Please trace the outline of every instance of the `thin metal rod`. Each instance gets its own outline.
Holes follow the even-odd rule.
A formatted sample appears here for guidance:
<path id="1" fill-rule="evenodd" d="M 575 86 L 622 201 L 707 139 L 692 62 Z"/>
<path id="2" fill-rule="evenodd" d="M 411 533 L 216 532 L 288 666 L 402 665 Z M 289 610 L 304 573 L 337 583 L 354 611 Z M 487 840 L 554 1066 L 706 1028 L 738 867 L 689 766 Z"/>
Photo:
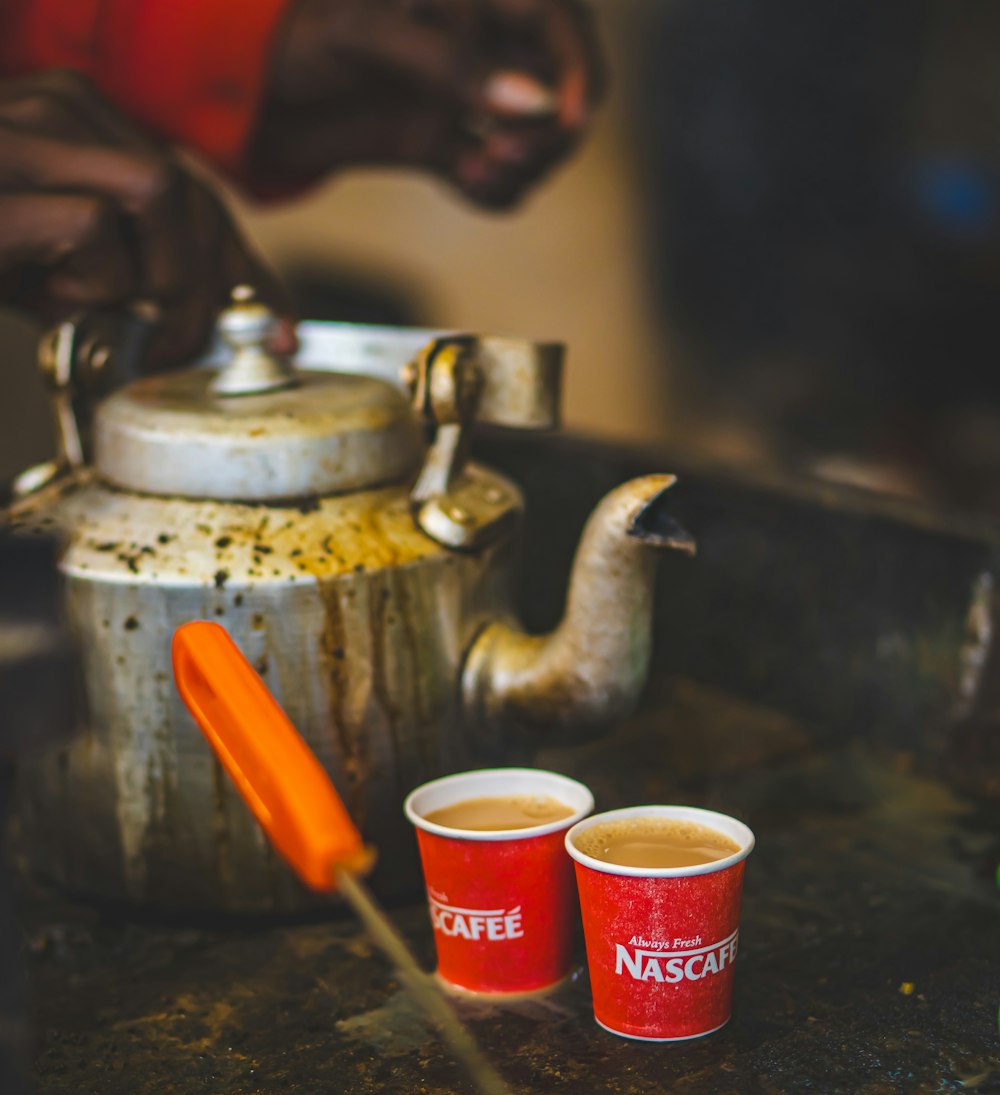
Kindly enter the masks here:
<path id="1" fill-rule="evenodd" d="M 510 1088 L 483 1055 L 471 1035 L 459 1020 L 440 988 L 424 973 L 402 937 L 376 903 L 362 882 L 345 870 L 337 869 L 336 876 L 338 887 L 360 919 L 374 942 L 380 947 L 396 968 L 401 981 L 434 1024 L 457 1057 L 468 1070 L 478 1091 L 483 1095 L 511 1095 Z"/>

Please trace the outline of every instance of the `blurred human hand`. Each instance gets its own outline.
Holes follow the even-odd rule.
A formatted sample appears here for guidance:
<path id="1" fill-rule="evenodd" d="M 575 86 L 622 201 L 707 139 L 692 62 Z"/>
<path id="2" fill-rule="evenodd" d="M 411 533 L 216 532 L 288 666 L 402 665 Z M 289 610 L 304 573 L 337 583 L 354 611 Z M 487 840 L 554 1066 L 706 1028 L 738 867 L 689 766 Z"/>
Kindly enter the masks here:
<path id="1" fill-rule="evenodd" d="M 496 209 L 512 205 L 572 151 L 585 132 L 604 89 L 604 69 L 590 11 L 582 0 L 294 0 L 276 46 L 251 158 L 255 181 L 279 185 L 347 166 L 395 164 L 423 168 L 444 177 L 475 203 Z"/>
<path id="2" fill-rule="evenodd" d="M 68 71 L 53 71 L 36 76 L 0 82 L 0 300 L 30 310 L 45 322 L 56 322 L 81 309 L 120 306 L 139 299 L 154 304 L 161 319 L 149 345 L 148 363 L 154 369 L 187 361 L 203 347 L 214 326 L 215 316 L 236 284 L 249 283 L 280 315 L 288 314 L 286 299 L 274 275 L 242 238 L 221 200 L 163 149 L 122 118 L 83 77 Z M 290 349 L 293 339 L 290 325 L 283 325 L 279 349 Z"/>

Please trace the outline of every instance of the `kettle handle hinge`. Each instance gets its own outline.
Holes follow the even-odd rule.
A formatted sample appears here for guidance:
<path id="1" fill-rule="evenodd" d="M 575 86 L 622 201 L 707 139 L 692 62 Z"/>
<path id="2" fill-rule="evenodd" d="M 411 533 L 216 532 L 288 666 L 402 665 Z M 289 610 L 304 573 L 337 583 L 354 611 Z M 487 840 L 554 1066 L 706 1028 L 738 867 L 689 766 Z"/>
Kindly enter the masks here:
<path id="1" fill-rule="evenodd" d="M 33 494 L 55 480 L 85 465 L 89 455 L 90 425 L 93 399 L 137 374 L 137 365 L 149 335 L 159 320 L 159 309 L 152 303 L 143 301 L 134 303 L 126 312 L 97 312 L 79 313 L 49 329 L 40 337 L 37 354 L 38 368 L 49 390 L 56 427 L 57 454 L 54 459 L 28 469 L 15 478 L 11 494 L 17 499 Z"/>
<path id="2" fill-rule="evenodd" d="M 475 357 L 475 339 L 469 336 L 456 335 L 434 339 L 406 368 L 403 379 L 410 391 L 413 408 L 427 423 L 433 434 L 425 460 L 410 494 L 410 503 L 416 525 L 429 537 L 446 547 L 462 550 L 477 549 L 492 541 L 504 530 L 505 508 L 483 503 L 480 475 L 467 468 L 469 441 L 482 390 L 482 374 Z"/>
<path id="3" fill-rule="evenodd" d="M 459 335 L 435 339 L 405 368 L 404 381 L 410 389 L 412 406 L 425 420 L 433 432 L 429 451 L 410 495 L 411 504 L 418 505 L 438 496 L 447 494 L 462 473 L 467 462 L 470 428 L 475 420 L 482 384 L 482 376 L 474 355 L 474 338 Z"/>
<path id="4" fill-rule="evenodd" d="M 504 337 L 457 334 L 434 338 L 404 370 L 403 380 L 410 393 L 413 408 L 428 424 L 434 433 L 425 461 L 409 497 L 415 521 L 424 533 L 447 548 L 475 550 L 506 535 L 519 510 L 519 501 L 498 477 L 467 463 L 472 426 L 477 422 L 517 429 L 551 429 L 558 425 L 563 345 Z"/>
<path id="5" fill-rule="evenodd" d="M 447 335 L 430 342 L 405 369 L 403 379 L 410 391 L 414 409 L 434 432 L 423 466 L 410 493 L 410 504 L 417 527 L 438 544 L 460 551 L 474 551 L 505 537 L 515 525 L 521 508 L 518 493 L 497 475 L 469 462 L 469 442 L 474 424 L 492 416 L 486 404 L 491 381 L 483 359 L 483 339 L 467 335 Z M 505 409 L 496 401 L 493 409 L 503 414 Z M 507 420 L 506 425 L 515 425 L 514 420 Z"/>

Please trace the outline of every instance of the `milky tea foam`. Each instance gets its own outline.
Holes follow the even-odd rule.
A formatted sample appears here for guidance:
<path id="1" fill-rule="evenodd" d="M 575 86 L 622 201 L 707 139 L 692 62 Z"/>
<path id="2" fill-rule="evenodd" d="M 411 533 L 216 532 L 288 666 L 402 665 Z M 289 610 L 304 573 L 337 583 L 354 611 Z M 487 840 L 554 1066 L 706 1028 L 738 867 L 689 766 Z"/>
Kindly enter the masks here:
<path id="1" fill-rule="evenodd" d="M 727 835 L 698 822 L 667 817 L 633 815 L 589 826 L 571 838 L 574 845 L 581 853 L 603 862 L 622 866 L 651 869 L 697 866 L 726 858 L 740 850 L 740 845 Z"/>

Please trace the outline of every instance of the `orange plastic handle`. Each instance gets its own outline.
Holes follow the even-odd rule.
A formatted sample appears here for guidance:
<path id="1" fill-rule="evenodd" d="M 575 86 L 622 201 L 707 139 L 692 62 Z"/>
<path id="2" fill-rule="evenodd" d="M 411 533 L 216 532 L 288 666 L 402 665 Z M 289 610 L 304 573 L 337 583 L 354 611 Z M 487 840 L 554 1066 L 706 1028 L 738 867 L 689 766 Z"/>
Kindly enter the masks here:
<path id="1" fill-rule="evenodd" d="M 335 890 L 335 870 L 343 866 L 353 871 L 366 869 L 372 858 L 326 772 L 261 679 L 224 628 L 215 622 L 195 621 L 178 628 L 173 637 L 172 654 L 175 682 L 181 697 L 270 840 L 303 881 L 315 891 Z"/>

